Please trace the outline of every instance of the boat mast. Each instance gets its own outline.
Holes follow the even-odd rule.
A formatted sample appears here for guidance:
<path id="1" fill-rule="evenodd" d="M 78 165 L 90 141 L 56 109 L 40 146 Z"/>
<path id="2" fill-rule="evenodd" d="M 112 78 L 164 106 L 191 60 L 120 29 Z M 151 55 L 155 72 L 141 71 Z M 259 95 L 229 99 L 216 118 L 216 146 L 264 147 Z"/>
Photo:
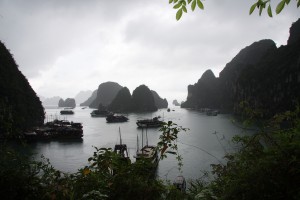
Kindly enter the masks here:
<path id="1" fill-rule="evenodd" d="M 146 130 L 146 144 L 148 148 L 148 140 L 147 131 L 147 127 Z"/>
<path id="2" fill-rule="evenodd" d="M 119 128 L 119 133 L 120 141 L 120 145 L 122 145 L 122 140 L 121 136 L 120 127 Z"/>
<path id="3" fill-rule="evenodd" d="M 142 155 L 144 153 L 143 150 L 144 149 L 143 146 L 144 148 L 143 143 L 143 127 L 142 130 Z"/>
<path id="4" fill-rule="evenodd" d="M 139 139 L 137 134 L 137 153 L 139 150 Z"/>

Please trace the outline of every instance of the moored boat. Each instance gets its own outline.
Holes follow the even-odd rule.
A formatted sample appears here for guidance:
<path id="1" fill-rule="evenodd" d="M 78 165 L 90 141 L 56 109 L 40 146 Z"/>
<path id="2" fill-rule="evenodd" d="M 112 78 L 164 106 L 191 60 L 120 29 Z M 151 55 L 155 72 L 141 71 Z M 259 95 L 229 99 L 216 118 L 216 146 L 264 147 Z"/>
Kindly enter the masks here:
<path id="1" fill-rule="evenodd" d="M 137 122 L 136 123 L 139 128 L 153 128 L 162 126 L 165 123 L 157 118 L 159 117 L 154 117 L 153 119 L 149 119 L 137 120 Z"/>
<path id="2" fill-rule="evenodd" d="M 157 164 L 158 160 L 158 155 L 157 148 L 154 146 L 145 145 L 145 146 L 136 152 L 136 156 L 135 157 L 137 161 L 143 159 L 149 160 L 151 163 L 156 164 Z"/>
<path id="3" fill-rule="evenodd" d="M 60 113 L 62 115 L 70 115 L 74 114 L 74 111 L 73 110 L 65 109 L 66 110 L 61 110 Z"/>
<path id="4" fill-rule="evenodd" d="M 23 134 L 25 139 L 31 141 L 45 140 L 60 139 L 81 139 L 83 136 L 82 124 L 80 123 L 75 123 L 64 120 L 55 120 L 51 122 L 48 122 L 42 126 L 37 128 L 31 132 L 27 132 Z"/>
<path id="5" fill-rule="evenodd" d="M 128 120 L 128 118 L 122 115 L 109 115 L 106 117 L 107 123 L 112 123 L 123 122 L 127 122 Z"/>
<path id="6" fill-rule="evenodd" d="M 120 128 L 119 126 L 119 131 L 120 143 L 115 145 L 114 150 L 114 152 L 120 155 L 121 157 L 130 162 L 129 153 L 128 155 L 127 145 L 122 143 L 122 141 Z"/>
<path id="7" fill-rule="evenodd" d="M 106 110 L 94 110 L 90 113 L 91 115 L 91 117 L 108 117 L 106 116 L 110 115 L 114 114 Z"/>

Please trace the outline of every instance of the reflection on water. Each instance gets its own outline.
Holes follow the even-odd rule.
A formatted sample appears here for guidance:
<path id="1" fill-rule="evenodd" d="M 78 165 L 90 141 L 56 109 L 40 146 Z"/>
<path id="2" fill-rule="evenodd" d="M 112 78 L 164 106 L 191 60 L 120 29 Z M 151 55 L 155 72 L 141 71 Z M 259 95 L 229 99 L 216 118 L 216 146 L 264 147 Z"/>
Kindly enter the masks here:
<path id="1" fill-rule="evenodd" d="M 83 126 L 84 135 L 82 140 L 67 140 L 61 141 L 39 142 L 29 144 L 36 156 L 34 157 L 39 158 L 41 154 L 50 159 L 51 164 L 56 168 L 65 172 L 75 172 L 80 168 L 88 164 L 87 159 L 94 153 L 94 146 L 99 147 L 112 147 L 119 142 L 119 126 L 121 131 L 123 143 L 127 144 L 130 157 L 133 161 L 137 146 L 137 135 L 141 138 L 142 130 L 137 128 L 136 121 L 139 119 L 152 118 L 160 115 L 166 121 L 172 121 L 185 128 L 190 128 L 187 132 L 180 133 L 178 141 L 179 152 L 183 157 L 183 175 L 187 178 L 196 178 L 202 175 L 202 170 L 208 170 L 211 163 L 216 163 L 221 162 L 226 151 L 230 151 L 232 147 L 229 142 L 232 136 L 243 133 L 240 129 L 232 124 L 230 115 L 207 116 L 196 111 L 183 109 L 176 107 L 175 111 L 167 112 L 166 108 L 153 113 L 136 113 L 128 114 L 129 121 L 122 123 L 106 123 L 105 118 L 94 118 L 90 117 L 91 109 L 82 109 L 79 107 L 74 109 L 75 115 L 63 116 L 59 114 L 60 109 L 46 109 L 47 117 L 48 121 L 54 118 L 66 119 L 75 122 L 81 122 Z M 167 178 L 171 180 L 178 175 L 177 162 L 174 155 L 169 155 L 168 158 L 160 162 L 158 170 L 158 175 L 163 179 Z M 149 145 L 157 144 L 160 133 L 158 129 L 147 129 L 148 141 Z"/>

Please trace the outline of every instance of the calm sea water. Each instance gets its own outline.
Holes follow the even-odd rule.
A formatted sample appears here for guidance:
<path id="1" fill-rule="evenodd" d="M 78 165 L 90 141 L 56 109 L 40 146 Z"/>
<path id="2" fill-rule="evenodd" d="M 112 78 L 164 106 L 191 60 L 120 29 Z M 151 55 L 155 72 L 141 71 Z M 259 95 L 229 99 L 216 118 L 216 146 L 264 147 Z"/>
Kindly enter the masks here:
<path id="1" fill-rule="evenodd" d="M 220 114 L 217 116 L 208 116 L 197 111 L 182 109 L 175 106 L 169 113 L 165 108 L 152 113 L 137 113 L 128 114 L 129 121 L 122 123 L 106 123 L 106 118 L 93 118 L 89 115 L 92 109 L 78 107 L 74 109 L 75 114 L 67 116 L 65 115 L 60 115 L 60 109 L 45 109 L 47 118 L 45 120 L 64 119 L 75 122 L 81 122 L 83 125 L 84 136 L 82 141 L 60 141 L 36 142 L 29 145 L 38 160 L 41 154 L 50 159 L 51 164 L 57 169 L 66 172 L 75 172 L 80 168 L 88 164 L 88 159 L 94 152 L 94 146 L 99 147 L 109 147 L 113 148 L 115 144 L 119 142 L 119 129 L 120 127 L 123 143 L 127 144 L 131 158 L 134 162 L 134 157 L 137 147 L 137 134 L 141 143 L 141 134 L 142 130 L 137 128 L 136 123 L 138 119 L 152 118 L 156 116 L 160 116 L 166 121 L 170 120 L 185 128 L 189 128 L 188 131 L 180 133 L 178 143 L 179 152 L 183 158 L 183 175 L 188 179 L 201 177 L 203 170 L 209 170 L 212 163 L 222 162 L 225 152 L 233 150 L 230 141 L 231 137 L 238 134 L 244 134 L 243 131 L 232 123 L 232 116 Z M 173 180 L 179 173 L 175 156 L 170 154 L 167 159 L 163 160 L 159 163 L 158 176 L 163 179 Z M 160 133 L 158 129 L 148 129 L 147 133 L 149 146 L 157 143 Z"/>

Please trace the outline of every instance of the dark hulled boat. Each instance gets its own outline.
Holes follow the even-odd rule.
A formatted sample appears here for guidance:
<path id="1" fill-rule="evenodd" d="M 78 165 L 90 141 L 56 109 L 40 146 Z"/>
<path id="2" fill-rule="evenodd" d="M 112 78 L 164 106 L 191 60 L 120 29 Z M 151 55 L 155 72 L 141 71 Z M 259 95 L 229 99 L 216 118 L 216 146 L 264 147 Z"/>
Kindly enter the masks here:
<path id="1" fill-rule="evenodd" d="M 128 118 L 122 115 L 109 115 L 106 117 L 107 123 L 112 123 L 123 122 L 127 122 L 128 120 Z"/>
<path id="2" fill-rule="evenodd" d="M 153 119 L 149 119 L 137 120 L 137 122 L 136 123 L 139 128 L 153 128 L 162 126 L 165 123 L 157 118 L 159 117 L 154 117 Z"/>
<path id="3" fill-rule="evenodd" d="M 90 113 L 91 115 L 91 117 L 108 117 L 106 116 L 110 115 L 114 114 L 106 110 L 94 110 Z"/>
<path id="4" fill-rule="evenodd" d="M 33 131 L 25 133 L 24 132 L 24 137 L 25 139 L 30 141 L 47 140 L 68 139 L 81 139 L 83 136 L 82 124 L 80 123 L 76 123 L 70 122 L 66 120 L 53 120 L 55 121 L 45 123 L 43 126 L 37 128 Z"/>

